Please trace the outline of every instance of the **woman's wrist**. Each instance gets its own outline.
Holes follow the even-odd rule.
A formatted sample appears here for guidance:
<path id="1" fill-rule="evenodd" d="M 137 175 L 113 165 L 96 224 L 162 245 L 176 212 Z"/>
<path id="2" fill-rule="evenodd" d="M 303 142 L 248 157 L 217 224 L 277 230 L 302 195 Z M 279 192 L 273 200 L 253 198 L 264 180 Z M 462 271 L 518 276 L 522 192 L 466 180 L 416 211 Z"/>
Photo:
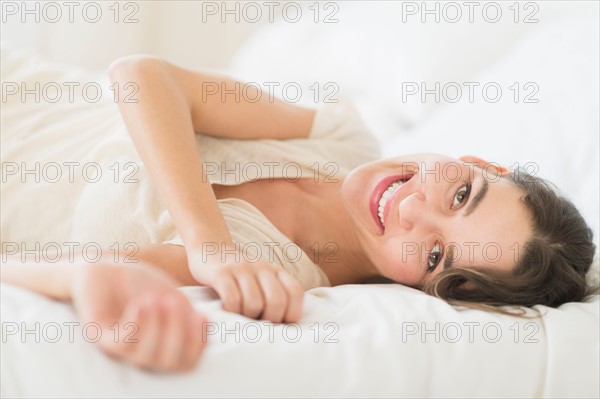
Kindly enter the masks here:
<path id="1" fill-rule="evenodd" d="M 87 266 L 80 263 L 60 262 L 55 264 L 33 263 L 23 263 L 14 261 L 2 262 L 2 268 L 0 281 L 27 289 L 57 300 L 72 300 L 73 285 L 76 273 Z"/>
<path id="2" fill-rule="evenodd" d="M 229 245 L 222 243 L 203 242 L 199 245 L 191 246 L 186 246 L 186 253 L 188 261 L 188 267 L 191 274 L 196 281 L 204 285 L 210 285 L 210 275 L 214 270 L 219 268 L 228 263 L 234 263 L 235 258 L 239 260 L 241 255 L 238 249 L 233 243 Z"/>

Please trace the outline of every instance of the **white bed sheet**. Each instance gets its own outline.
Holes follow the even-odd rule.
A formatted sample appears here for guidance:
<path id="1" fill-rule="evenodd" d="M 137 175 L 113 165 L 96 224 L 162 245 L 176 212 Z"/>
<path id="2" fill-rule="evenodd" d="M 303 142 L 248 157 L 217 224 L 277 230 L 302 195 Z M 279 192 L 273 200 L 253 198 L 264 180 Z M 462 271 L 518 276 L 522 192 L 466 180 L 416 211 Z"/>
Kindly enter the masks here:
<path id="1" fill-rule="evenodd" d="M 289 327 L 256 321 L 223 311 L 208 287 L 186 287 L 182 289 L 211 322 L 208 344 L 197 369 L 189 375 L 157 375 L 115 362 L 83 339 L 83 325 L 74 326 L 71 343 L 66 322 L 77 322 L 70 305 L 53 301 L 16 287 L 1 285 L 2 332 L 2 397 L 329 397 L 598 397 L 598 369 L 599 297 L 585 304 L 566 304 L 557 309 L 548 309 L 543 321 L 525 320 L 473 310 L 457 311 L 441 300 L 430 297 L 417 290 L 397 285 L 344 286 L 313 289 L 306 293 L 305 312 L 299 324 Z M 85 336 L 91 341 L 97 334 L 91 326 Z M 36 331 L 36 324 L 40 343 L 34 333 L 23 334 L 23 330 Z M 62 332 L 59 341 L 51 344 L 58 332 Z"/>

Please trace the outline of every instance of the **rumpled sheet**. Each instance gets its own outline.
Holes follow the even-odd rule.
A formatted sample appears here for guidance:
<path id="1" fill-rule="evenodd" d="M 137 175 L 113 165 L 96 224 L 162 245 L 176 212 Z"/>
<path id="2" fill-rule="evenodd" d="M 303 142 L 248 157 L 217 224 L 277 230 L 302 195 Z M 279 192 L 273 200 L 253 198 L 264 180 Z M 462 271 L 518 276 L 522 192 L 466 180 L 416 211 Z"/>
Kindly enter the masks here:
<path id="1" fill-rule="evenodd" d="M 54 301 L 15 287 L 2 285 L 2 362 L 2 397 L 322 397 L 326 396 L 379 397 L 598 397 L 598 335 L 599 297 L 588 303 L 568 304 L 549 310 L 543 320 L 527 320 L 472 310 L 458 311 L 441 300 L 430 297 L 417 290 L 397 285 L 354 285 L 311 289 L 306 295 L 304 315 L 298 324 L 273 324 L 222 311 L 212 289 L 204 287 L 181 287 L 199 310 L 208 316 L 208 344 L 196 370 L 187 376 L 150 373 L 110 360 L 93 343 L 100 330 L 78 323 L 70 305 Z M 114 331 L 99 332 L 114 335 Z"/>

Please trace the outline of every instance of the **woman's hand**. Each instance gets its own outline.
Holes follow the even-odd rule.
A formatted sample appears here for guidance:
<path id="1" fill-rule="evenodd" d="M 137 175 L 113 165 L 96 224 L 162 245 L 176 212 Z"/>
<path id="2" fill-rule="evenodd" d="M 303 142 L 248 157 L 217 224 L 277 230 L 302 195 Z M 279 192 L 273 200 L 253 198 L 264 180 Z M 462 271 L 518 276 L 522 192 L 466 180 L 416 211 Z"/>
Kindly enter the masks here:
<path id="1" fill-rule="evenodd" d="M 177 284 L 171 277 L 148 264 L 140 263 L 134 265 L 92 264 L 78 267 L 72 281 L 72 301 L 82 323 L 96 322 L 101 326 L 101 337 L 97 343 L 107 353 L 113 357 L 149 370 L 162 371 L 190 371 L 194 368 L 206 343 L 203 325 L 206 319 L 194 310 L 185 296 L 176 289 Z"/>
<path id="2" fill-rule="evenodd" d="M 231 262 L 208 261 L 201 251 L 188 250 L 188 263 L 192 274 L 199 283 L 211 287 L 217 292 L 221 299 L 225 310 L 241 314 L 249 318 L 262 319 L 277 323 L 282 322 L 290 323 L 298 321 L 301 317 L 303 308 L 304 290 L 299 282 L 281 267 L 264 261 L 250 262 L 245 261 Z"/>

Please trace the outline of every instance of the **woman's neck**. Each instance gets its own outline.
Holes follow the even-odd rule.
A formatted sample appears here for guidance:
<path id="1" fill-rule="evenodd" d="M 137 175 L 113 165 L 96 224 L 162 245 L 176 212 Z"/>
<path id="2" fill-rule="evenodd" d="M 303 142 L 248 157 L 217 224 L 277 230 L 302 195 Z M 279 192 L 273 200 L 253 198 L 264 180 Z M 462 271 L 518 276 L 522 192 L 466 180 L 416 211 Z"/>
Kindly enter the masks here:
<path id="1" fill-rule="evenodd" d="M 301 181 L 299 185 L 301 199 L 295 202 L 298 211 L 293 213 L 297 216 L 294 221 L 290 238 L 306 252 L 315 264 L 319 266 L 327 276 L 332 286 L 343 284 L 357 284 L 378 275 L 377 271 L 365 255 L 356 233 L 355 227 L 342 201 L 341 192 L 341 181 L 334 183 L 315 182 L 308 179 Z"/>

